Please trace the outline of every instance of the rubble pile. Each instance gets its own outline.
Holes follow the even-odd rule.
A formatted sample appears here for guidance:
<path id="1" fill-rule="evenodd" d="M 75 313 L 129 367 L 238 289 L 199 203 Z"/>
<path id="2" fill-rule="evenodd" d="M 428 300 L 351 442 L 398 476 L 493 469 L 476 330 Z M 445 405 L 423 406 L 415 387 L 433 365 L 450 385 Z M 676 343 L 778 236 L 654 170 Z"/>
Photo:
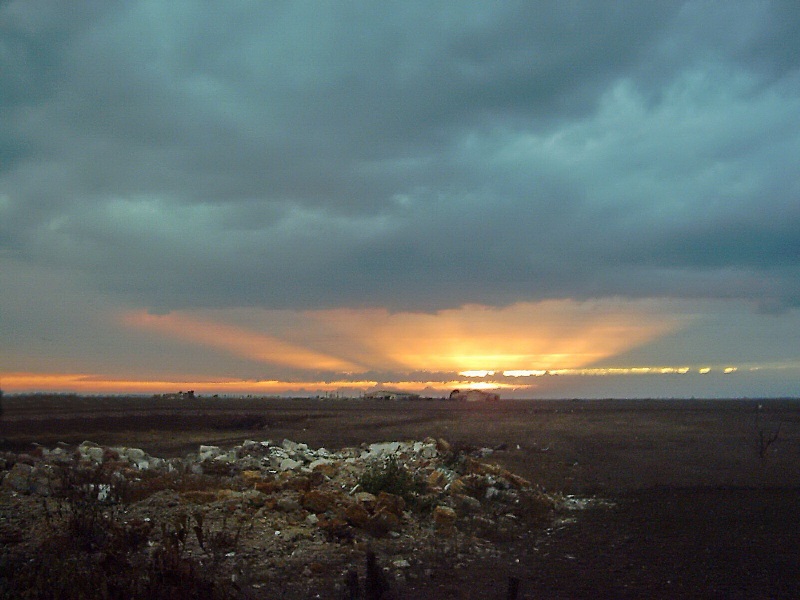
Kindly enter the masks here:
<path id="1" fill-rule="evenodd" d="M 0 454 L 1 491 L 6 500 L 20 504 L 38 498 L 38 504 L 63 502 L 71 486 L 77 486 L 125 523 L 144 523 L 157 537 L 159 522 L 162 536 L 177 534 L 187 554 L 225 566 L 230 576 L 255 589 L 279 580 L 291 587 L 291 574 L 303 573 L 306 586 L 312 578 L 344 573 L 369 548 L 388 558 L 388 566 L 399 578 L 423 577 L 432 552 L 447 554 L 450 560 L 465 562 L 497 553 L 494 541 L 500 534 L 525 530 L 532 522 L 550 520 L 557 502 L 528 481 L 491 462 L 492 449 L 455 449 L 446 440 L 429 438 L 421 441 L 395 441 L 331 450 L 290 441 L 247 441 L 231 448 L 205 445 L 183 458 L 155 458 L 139 448 L 105 447 L 87 441 L 76 447 L 36 448 L 33 452 Z"/>

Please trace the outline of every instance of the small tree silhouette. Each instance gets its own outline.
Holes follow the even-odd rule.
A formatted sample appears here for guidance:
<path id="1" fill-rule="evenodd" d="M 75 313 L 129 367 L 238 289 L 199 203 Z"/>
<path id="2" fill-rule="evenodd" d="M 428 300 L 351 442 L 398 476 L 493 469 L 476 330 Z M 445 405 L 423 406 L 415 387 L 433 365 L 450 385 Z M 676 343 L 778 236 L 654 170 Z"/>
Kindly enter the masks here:
<path id="1" fill-rule="evenodd" d="M 758 449 L 759 457 L 762 462 L 767 458 L 769 448 L 779 439 L 781 427 L 783 423 L 779 421 L 777 428 L 768 431 L 761 421 L 761 415 L 763 408 L 763 404 L 758 404 L 756 411 L 756 429 L 758 437 Z"/>
<path id="2" fill-rule="evenodd" d="M 769 450 L 779 439 L 783 422 L 779 420 L 777 427 L 766 423 L 762 414 L 764 407 L 761 403 L 756 406 L 755 420 L 756 448 L 759 459 L 759 475 L 761 482 L 761 487 L 765 489 L 767 485 L 767 475 L 768 459 L 770 454 Z"/>

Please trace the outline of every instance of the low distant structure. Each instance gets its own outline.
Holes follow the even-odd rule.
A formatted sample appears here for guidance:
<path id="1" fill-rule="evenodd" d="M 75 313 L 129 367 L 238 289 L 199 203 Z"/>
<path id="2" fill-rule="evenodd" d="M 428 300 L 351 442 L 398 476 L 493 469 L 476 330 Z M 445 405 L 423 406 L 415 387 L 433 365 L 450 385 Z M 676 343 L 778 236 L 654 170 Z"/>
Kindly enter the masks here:
<path id="1" fill-rule="evenodd" d="M 456 389 L 451 392 L 449 398 L 451 400 L 472 402 L 487 401 L 498 401 L 500 398 L 499 394 L 492 392 L 488 392 L 481 390 L 460 390 Z"/>
<path id="2" fill-rule="evenodd" d="M 373 390 L 375 391 L 368 392 L 364 394 L 364 399 L 391 400 L 416 400 L 421 398 L 418 394 L 388 390 Z"/>
<path id="3" fill-rule="evenodd" d="M 169 393 L 153 396 L 155 397 L 168 400 L 193 400 L 197 398 L 194 390 L 185 391 L 180 391 L 176 393 Z"/>

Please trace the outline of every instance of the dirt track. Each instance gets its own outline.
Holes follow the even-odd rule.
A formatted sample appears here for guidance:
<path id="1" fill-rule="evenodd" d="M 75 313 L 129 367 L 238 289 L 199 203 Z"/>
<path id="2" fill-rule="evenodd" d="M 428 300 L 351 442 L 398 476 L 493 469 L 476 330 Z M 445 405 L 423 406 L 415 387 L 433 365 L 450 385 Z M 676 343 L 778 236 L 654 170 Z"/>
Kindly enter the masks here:
<path id="1" fill-rule="evenodd" d="M 407 590 L 408 597 L 453 598 L 504 598 L 498 583 L 508 575 L 521 578 L 521 598 L 800 598 L 800 406 L 798 401 L 755 401 L 508 401 L 488 405 L 441 402 L 391 403 L 334 400 L 233 400 L 159 401 L 139 399 L 61 399 L 6 397 L 6 412 L 0 430 L 7 446 L 19 447 L 34 441 L 48 445 L 89 439 L 98 443 L 140 446 L 154 455 L 178 455 L 204 442 L 231 444 L 247 439 L 292 439 L 313 445 L 333 447 L 395 439 L 442 437 L 456 443 L 505 448 L 493 455 L 507 467 L 553 491 L 602 497 L 615 502 L 614 508 L 596 508 L 580 512 L 575 522 L 566 522 L 546 532 L 534 532 L 513 550 L 520 563 L 487 564 L 463 574 L 439 570 L 417 590 Z M 759 457 L 760 438 L 778 432 L 778 439 Z"/>

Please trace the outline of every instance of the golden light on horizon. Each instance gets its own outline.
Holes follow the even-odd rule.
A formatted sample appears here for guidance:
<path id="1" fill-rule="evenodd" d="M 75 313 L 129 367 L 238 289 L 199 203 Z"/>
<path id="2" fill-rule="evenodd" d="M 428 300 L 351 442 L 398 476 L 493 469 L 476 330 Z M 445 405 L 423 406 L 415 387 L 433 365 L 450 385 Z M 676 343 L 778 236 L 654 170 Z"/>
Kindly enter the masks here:
<path id="1" fill-rule="evenodd" d="M 465 377 L 481 377 L 494 376 L 496 372 L 495 371 L 479 370 L 473 371 L 467 371 L 459 372 L 458 374 Z"/>
<path id="2" fill-rule="evenodd" d="M 385 388 L 408 392 L 419 392 L 425 390 L 446 394 L 455 389 L 481 389 L 485 390 L 526 389 L 531 386 L 491 382 L 477 382 L 465 380 L 430 381 L 393 381 L 355 380 L 314 381 L 246 380 L 237 379 L 179 380 L 135 380 L 105 377 L 101 375 L 81 373 L 5 373 L 2 380 L 4 389 L 11 393 L 60 393 L 64 392 L 94 394 L 154 394 L 171 393 L 181 390 L 192 390 L 199 394 L 222 394 L 235 395 L 258 394 L 275 395 L 295 393 L 302 394 L 315 394 L 321 392 L 340 392 L 344 390 L 356 393 L 378 388 Z"/>
<path id="3" fill-rule="evenodd" d="M 546 370 L 530 370 L 519 369 L 515 370 L 509 370 L 503 371 L 503 375 L 509 377 L 540 377 L 545 375 L 549 372 Z"/>
<path id="4" fill-rule="evenodd" d="M 3 375 L 3 387 L 11 393 L 68 391 L 93 394 L 98 393 L 119 394 L 123 393 L 142 394 L 152 394 L 174 392 L 178 390 L 193 390 L 200 394 L 222 393 L 227 394 L 277 394 L 295 392 L 337 391 L 343 389 L 365 389 L 377 386 L 378 381 L 362 380 L 319 381 L 299 381 L 220 379 L 198 380 L 194 379 L 158 380 L 132 380 L 121 378 L 111 378 L 99 375 L 81 373 L 73 374 L 9 373 Z"/>
<path id="5" fill-rule="evenodd" d="M 703 376 L 714 371 L 726 376 L 745 368 L 749 371 L 780 371 L 788 369 L 800 370 L 800 363 L 767 363 L 743 367 L 731 366 L 697 367 L 677 366 L 595 367 L 500 373 L 493 375 L 467 372 L 458 374 L 465 379 L 448 378 L 436 379 L 372 379 L 344 376 L 330 380 L 312 379 L 285 380 L 281 379 L 241 379 L 226 377 L 186 377 L 143 379 L 110 376 L 106 374 L 72 373 L 0 372 L 0 382 L 4 391 L 13 394 L 38 393 L 64 393 L 121 395 L 128 394 L 143 395 L 173 393 L 180 390 L 193 390 L 199 395 L 219 394 L 233 396 L 257 395 L 272 396 L 312 396 L 330 392 L 352 397 L 377 389 L 386 389 L 432 396 L 446 396 L 454 389 L 494 390 L 512 392 L 517 398 L 542 386 L 532 380 L 542 378 L 583 377 L 676 376 L 693 374 Z M 548 389 L 553 389 L 551 384 L 543 384 Z M 512 382 L 502 377 L 518 380 Z"/>

